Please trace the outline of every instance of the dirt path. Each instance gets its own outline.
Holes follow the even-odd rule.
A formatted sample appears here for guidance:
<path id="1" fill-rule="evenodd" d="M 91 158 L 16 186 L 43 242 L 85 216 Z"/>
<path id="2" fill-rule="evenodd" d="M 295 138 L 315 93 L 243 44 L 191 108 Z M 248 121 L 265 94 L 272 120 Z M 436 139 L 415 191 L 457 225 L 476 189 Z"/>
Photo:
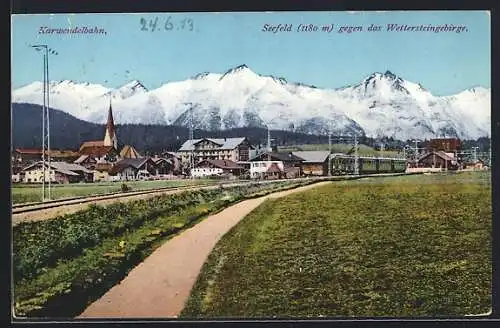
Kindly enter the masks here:
<path id="1" fill-rule="evenodd" d="M 111 289 L 98 300 L 91 304 L 78 318 L 159 318 L 176 317 L 181 312 L 202 267 L 212 249 L 221 237 L 267 198 L 277 198 L 329 183 L 330 182 L 322 182 L 272 194 L 262 197 L 241 202 L 205 219 L 201 222 L 165 243 L 143 262 L 133 269 L 125 279 Z"/>

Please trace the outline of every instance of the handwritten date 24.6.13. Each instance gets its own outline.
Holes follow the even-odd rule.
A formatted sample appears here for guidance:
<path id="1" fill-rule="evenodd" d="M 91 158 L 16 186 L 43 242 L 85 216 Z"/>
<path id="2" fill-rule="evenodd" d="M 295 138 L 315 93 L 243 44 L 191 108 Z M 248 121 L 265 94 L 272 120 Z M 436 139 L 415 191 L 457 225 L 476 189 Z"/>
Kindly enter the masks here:
<path id="1" fill-rule="evenodd" d="M 148 19 L 141 17 L 140 19 L 141 31 L 147 31 L 151 32 L 160 31 L 172 31 L 174 30 L 195 31 L 194 21 L 190 18 L 185 18 L 177 20 L 172 19 L 172 16 L 169 16 L 165 19 L 160 19 L 158 16 L 153 18 Z"/>

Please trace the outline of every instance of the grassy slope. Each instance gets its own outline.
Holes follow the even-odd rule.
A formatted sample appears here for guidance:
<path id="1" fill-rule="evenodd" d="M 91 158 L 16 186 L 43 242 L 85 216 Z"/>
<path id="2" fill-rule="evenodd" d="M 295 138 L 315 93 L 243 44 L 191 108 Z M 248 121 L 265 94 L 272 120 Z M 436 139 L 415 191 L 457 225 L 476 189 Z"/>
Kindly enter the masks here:
<path id="1" fill-rule="evenodd" d="M 122 183 L 118 182 L 107 182 L 103 183 L 88 183 L 66 184 L 52 184 L 52 198 L 57 199 L 84 196 L 108 194 L 109 193 L 120 192 Z M 182 186 L 197 183 L 206 183 L 208 180 L 160 180 L 158 181 L 132 181 L 124 182 L 135 191 L 167 187 Z M 41 184 L 35 185 L 12 185 L 12 200 L 13 204 L 17 204 L 29 202 L 37 202 L 41 201 Z"/>
<path id="2" fill-rule="evenodd" d="M 340 182 L 310 191 L 267 202 L 255 210 L 218 243 L 205 265 L 181 317 L 201 317 L 374 316 L 446 316 L 488 312 L 491 305 L 491 218 L 490 175 L 482 173 L 464 173 L 450 176 L 412 176 L 401 178 L 385 178 Z"/>

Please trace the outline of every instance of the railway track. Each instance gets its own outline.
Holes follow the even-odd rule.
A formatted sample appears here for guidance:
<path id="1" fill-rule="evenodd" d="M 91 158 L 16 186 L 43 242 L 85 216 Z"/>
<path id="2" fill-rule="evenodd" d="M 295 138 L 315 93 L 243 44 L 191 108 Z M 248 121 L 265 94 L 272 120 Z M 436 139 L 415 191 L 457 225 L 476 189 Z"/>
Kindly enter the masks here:
<path id="1" fill-rule="evenodd" d="M 102 195 L 86 196 L 53 200 L 42 202 L 26 204 L 17 204 L 12 206 L 12 214 L 18 214 L 40 210 L 70 205 L 89 203 L 103 200 L 116 199 L 162 192 L 188 190 L 211 187 L 216 187 L 222 184 L 203 184 L 186 186 L 170 187 L 157 188 L 130 192 L 119 192 Z M 227 182 L 222 185 L 228 184 Z"/>
<path id="2" fill-rule="evenodd" d="M 181 191 L 201 189 L 207 189 L 228 186 L 241 186 L 251 184 L 268 184 L 282 182 L 305 181 L 315 181 L 357 179 L 372 177 L 393 176 L 415 174 L 415 173 L 389 173 L 385 174 L 373 174 L 357 175 L 316 177 L 289 179 L 267 180 L 259 181 L 251 180 L 247 180 L 236 182 L 224 182 L 216 183 L 174 187 L 168 187 L 128 192 L 121 192 L 102 195 L 77 197 L 58 200 L 54 200 L 37 203 L 12 205 L 12 214 L 19 214 L 41 210 L 48 209 L 70 205 L 89 203 L 112 199 L 119 199 L 134 196 L 152 194 L 171 191 Z"/>
<path id="3" fill-rule="evenodd" d="M 158 191 L 167 190 L 174 190 L 180 188 L 186 187 L 201 186 L 207 186 L 212 184 L 199 184 L 195 185 L 181 186 L 170 187 L 166 187 L 150 189 L 146 189 L 134 191 L 130 191 L 124 192 L 119 191 L 110 193 L 82 196 L 72 197 L 50 200 L 43 202 L 33 202 L 17 204 L 13 204 L 11 209 L 28 208 L 26 207 L 40 206 L 72 201 L 83 200 L 90 198 L 93 198 L 109 196 L 123 196 L 123 197 L 143 194 L 143 193 L 154 190 Z"/>

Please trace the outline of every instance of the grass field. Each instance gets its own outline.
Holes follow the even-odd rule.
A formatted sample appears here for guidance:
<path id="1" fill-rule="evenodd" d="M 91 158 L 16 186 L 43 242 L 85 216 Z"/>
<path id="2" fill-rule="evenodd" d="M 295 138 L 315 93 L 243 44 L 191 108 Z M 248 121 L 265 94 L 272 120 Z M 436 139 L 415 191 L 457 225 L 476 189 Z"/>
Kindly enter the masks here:
<path id="1" fill-rule="evenodd" d="M 395 151 L 380 151 L 376 150 L 371 147 L 361 144 L 358 149 L 360 156 L 370 156 L 393 157 L 401 157 L 404 155 Z M 284 147 L 280 147 L 279 150 L 284 152 L 289 151 L 302 151 L 325 150 L 329 150 L 329 144 L 303 144 L 305 145 L 288 146 Z M 345 144 L 332 144 L 332 153 L 344 153 L 350 151 L 354 145 Z"/>
<path id="2" fill-rule="evenodd" d="M 451 175 L 421 175 L 398 178 L 375 178 L 338 182 L 309 191 L 295 194 L 282 199 L 268 200 L 237 225 L 218 243 L 205 264 L 181 317 L 185 318 L 236 317 L 314 317 L 389 316 L 393 317 L 420 316 L 456 316 L 489 312 L 491 305 L 491 175 L 487 172 L 471 172 Z"/>
<path id="3" fill-rule="evenodd" d="M 64 184 L 52 184 L 51 189 L 51 199 L 57 199 L 68 198 L 82 196 L 100 195 L 117 192 L 121 191 L 122 182 L 103 182 L 101 183 L 86 183 Z M 42 187 L 40 183 L 36 185 L 31 184 L 12 185 L 12 203 L 16 204 L 32 202 L 41 202 Z M 167 180 L 145 181 L 127 181 L 126 184 L 133 189 L 130 191 L 135 191 L 167 187 L 183 186 L 193 184 L 207 183 L 210 180 L 187 180 Z"/>

